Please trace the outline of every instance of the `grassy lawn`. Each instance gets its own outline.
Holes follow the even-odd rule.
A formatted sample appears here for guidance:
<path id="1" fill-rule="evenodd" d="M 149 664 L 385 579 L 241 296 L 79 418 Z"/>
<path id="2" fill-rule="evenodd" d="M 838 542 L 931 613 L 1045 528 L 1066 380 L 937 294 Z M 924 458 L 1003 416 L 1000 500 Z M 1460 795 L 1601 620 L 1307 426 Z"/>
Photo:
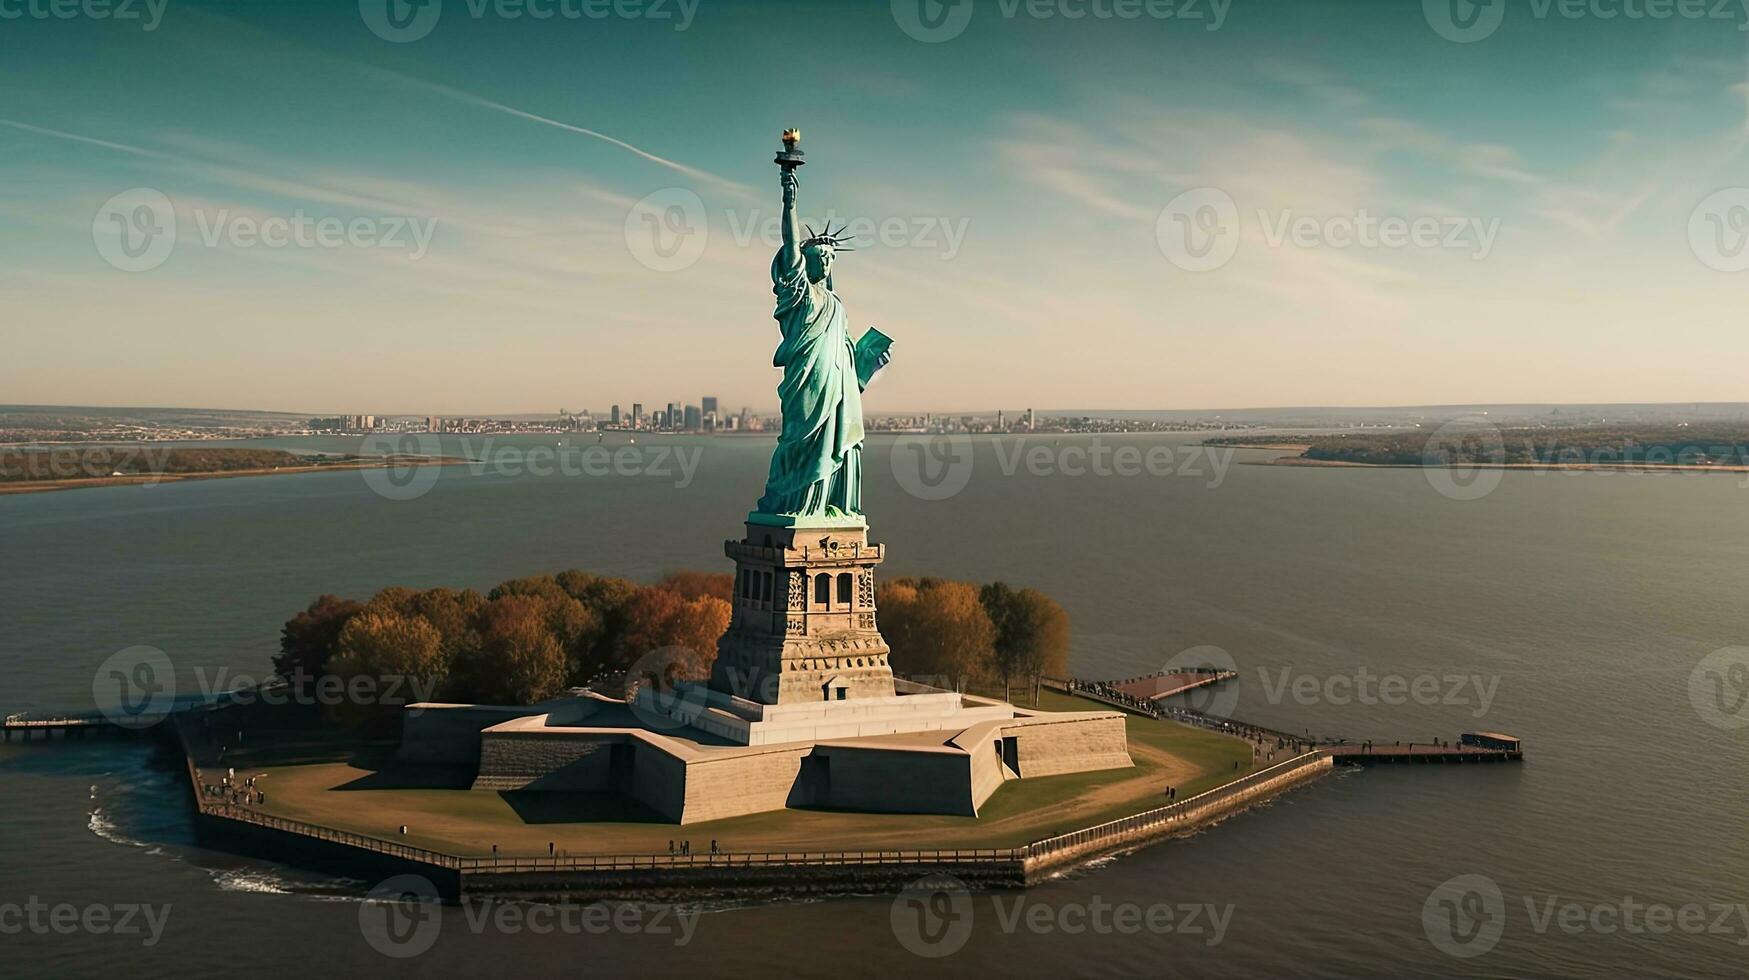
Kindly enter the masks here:
<path id="1" fill-rule="evenodd" d="M 790 809 L 678 827 L 623 796 L 610 793 L 476 792 L 466 788 L 471 774 L 437 767 L 392 766 L 390 745 L 379 740 L 345 751 L 340 739 L 303 719 L 282 734 L 247 726 L 243 749 L 227 749 L 225 765 L 235 765 L 240 776 L 255 775 L 268 800 L 260 809 L 275 815 L 459 854 L 490 854 L 494 843 L 506 854 L 547 854 L 549 842 L 561 853 L 666 853 L 669 841 L 689 840 L 702 852 L 714 838 L 731 851 L 854 850 L 1014 846 L 1165 804 L 1166 787 L 1177 787 L 1179 800 L 1251 771 L 1250 745 L 1236 738 L 1130 715 L 1126 722 L 1134 768 L 1009 781 L 988 798 L 978 817 L 867 813 Z M 1046 691 L 1039 710 L 1092 710 L 1104 705 Z M 266 725 L 267 715 L 250 717 L 251 725 Z"/>

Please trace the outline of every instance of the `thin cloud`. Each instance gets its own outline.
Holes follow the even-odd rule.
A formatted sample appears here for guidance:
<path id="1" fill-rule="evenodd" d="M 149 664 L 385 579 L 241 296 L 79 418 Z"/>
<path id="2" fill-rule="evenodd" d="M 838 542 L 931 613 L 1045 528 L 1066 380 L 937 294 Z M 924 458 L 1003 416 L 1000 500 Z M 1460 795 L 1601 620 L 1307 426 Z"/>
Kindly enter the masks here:
<path id="1" fill-rule="evenodd" d="M 119 143 L 24 123 L 0 117 L 0 124 L 15 129 L 88 145 L 92 145 L 130 154 L 156 159 L 171 159 L 170 155 L 132 145 Z"/>
<path id="2" fill-rule="evenodd" d="M 375 73 L 388 77 L 402 84 L 436 93 L 467 104 L 489 109 L 515 117 L 595 139 L 625 150 L 641 158 L 695 179 L 719 185 L 747 197 L 756 196 L 751 188 L 740 182 L 655 154 L 633 144 L 597 130 L 575 125 L 527 111 L 447 86 L 414 78 L 395 72 L 378 69 L 369 69 Z"/>

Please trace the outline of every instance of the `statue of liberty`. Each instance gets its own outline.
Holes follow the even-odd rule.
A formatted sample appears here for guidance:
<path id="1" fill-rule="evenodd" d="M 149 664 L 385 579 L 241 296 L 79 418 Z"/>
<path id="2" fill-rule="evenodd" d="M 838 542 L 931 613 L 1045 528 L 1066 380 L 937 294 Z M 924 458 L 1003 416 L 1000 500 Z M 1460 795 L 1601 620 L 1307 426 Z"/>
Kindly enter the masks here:
<path id="1" fill-rule="evenodd" d="M 765 489 L 750 522 L 790 524 L 861 522 L 860 488 L 863 427 L 861 392 L 890 358 L 890 339 L 871 327 L 856 344 L 851 341 L 846 312 L 833 287 L 832 268 L 837 251 L 853 251 L 842 243 L 854 238 L 826 229 L 803 240 L 795 206 L 801 153 L 793 148 L 800 134 L 792 130 L 784 133 L 785 152 L 779 154 L 783 208 L 781 225 L 782 243 L 770 268 L 781 339 L 772 362 L 784 371 L 778 390 L 782 413 L 782 432 L 772 459 Z"/>

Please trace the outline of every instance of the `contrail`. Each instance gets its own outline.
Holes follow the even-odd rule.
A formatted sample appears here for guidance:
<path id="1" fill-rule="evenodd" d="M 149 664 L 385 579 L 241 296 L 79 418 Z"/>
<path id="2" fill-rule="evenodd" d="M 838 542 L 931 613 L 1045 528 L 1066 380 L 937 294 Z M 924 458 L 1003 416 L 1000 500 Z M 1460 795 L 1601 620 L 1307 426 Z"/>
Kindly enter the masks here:
<path id="1" fill-rule="evenodd" d="M 516 117 L 596 139 L 625 150 L 641 158 L 693 178 L 723 186 L 749 198 L 755 196 L 751 188 L 744 184 L 655 154 L 603 132 L 567 123 L 520 109 L 443 85 L 425 81 L 382 69 L 371 69 L 377 73 L 387 75 L 402 83 L 435 92 L 468 104 L 490 109 Z"/>
<path id="2" fill-rule="evenodd" d="M 138 147 L 27 124 L 0 117 L 0 124 L 15 129 L 105 148 L 155 159 L 173 159 L 170 155 Z"/>

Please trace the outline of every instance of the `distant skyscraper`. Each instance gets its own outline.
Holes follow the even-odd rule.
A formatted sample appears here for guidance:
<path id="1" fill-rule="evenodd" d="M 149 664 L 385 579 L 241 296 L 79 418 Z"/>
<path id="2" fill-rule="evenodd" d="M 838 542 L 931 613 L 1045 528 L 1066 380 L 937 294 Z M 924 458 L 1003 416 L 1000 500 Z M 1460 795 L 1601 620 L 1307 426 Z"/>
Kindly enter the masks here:
<path id="1" fill-rule="evenodd" d="M 442 432 L 442 418 L 435 416 L 427 417 L 427 432 L 438 433 Z"/>
<path id="2" fill-rule="evenodd" d="M 643 416 L 643 407 L 641 403 L 632 403 L 632 425 L 633 429 L 641 427 Z"/>
<path id="3" fill-rule="evenodd" d="M 670 429 L 674 429 L 679 427 L 679 422 L 682 418 L 681 408 L 679 403 L 672 402 L 668 403 L 666 417 L 666 427 Z"/>
<path id="4" fill-rule="evenodd" d="M 1025 413 L 1025 429 L 1028 431 L 1034 431 L 1035 425 L 1034 409 L 1028 407 Z"/>
<path id="5" fill-rule="evenodd" d="M 613 404 L 610 410 L 610 425 L 618 428 L 621 424 L 621 410 L 619 404 Z"/>
<path id="6" fill-rule="evenodd" d="M 684 427 L 689 430 L 699 430 L 703 428 L 703 416 L 699 406 L 688 405 L 684 410 Z"/>
<path id="7" fill-rule="evenodd" d="M 719 412 L 718 399 L 713 396 L 705 396 L 701 398 L 701 410 L 706 415 L 711 415 Z"/>

